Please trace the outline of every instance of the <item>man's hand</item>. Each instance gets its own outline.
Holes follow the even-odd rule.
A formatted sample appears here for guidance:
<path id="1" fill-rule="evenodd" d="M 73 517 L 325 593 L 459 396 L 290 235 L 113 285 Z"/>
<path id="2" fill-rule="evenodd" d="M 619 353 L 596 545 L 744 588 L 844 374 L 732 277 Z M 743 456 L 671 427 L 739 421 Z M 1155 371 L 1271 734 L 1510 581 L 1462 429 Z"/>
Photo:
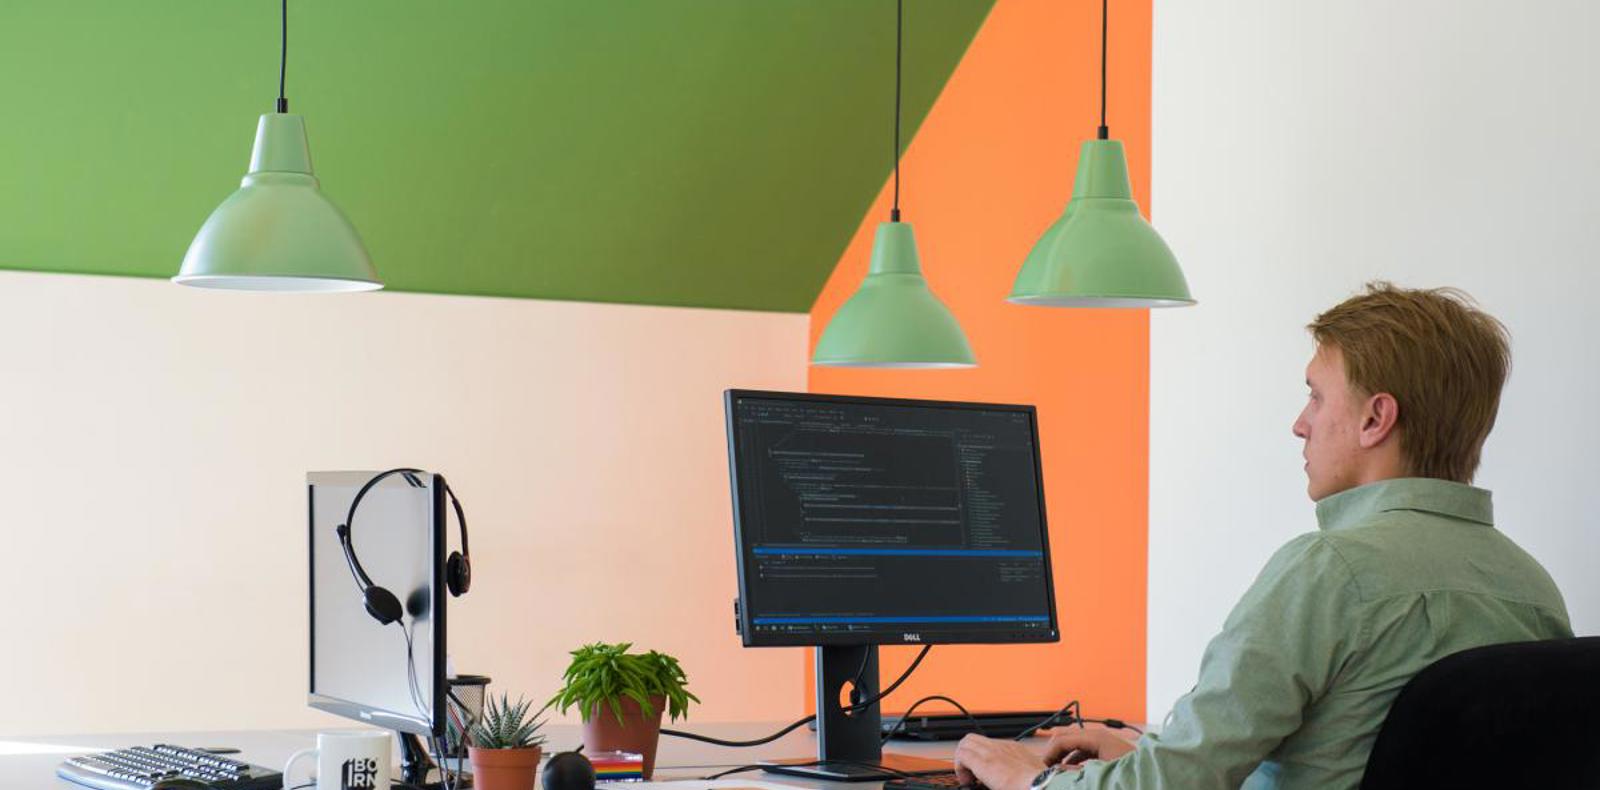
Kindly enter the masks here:
<path id="1" fill-rule="evenodd" d="M 1135 749 L 1135 744 L 1109 729 L 1094 728 L 1088 729 L 1063 727 L 1052 733 L 1051 740 L 1044 757 L 1047 764 L 1077 765 L 1088 759 L 1113 760 Z"/>
<path id="2" fill-rule="evenodd" d="M 960 741 L 954 755 L 955 772 L 962 783 L 968 785 L 979 783 L 991 790 L 1028 790 L 1034 777 L 1049 764 L 1041 755 L 1018 742 L 1007 740 L 997 740 L 970 733 Z"/>

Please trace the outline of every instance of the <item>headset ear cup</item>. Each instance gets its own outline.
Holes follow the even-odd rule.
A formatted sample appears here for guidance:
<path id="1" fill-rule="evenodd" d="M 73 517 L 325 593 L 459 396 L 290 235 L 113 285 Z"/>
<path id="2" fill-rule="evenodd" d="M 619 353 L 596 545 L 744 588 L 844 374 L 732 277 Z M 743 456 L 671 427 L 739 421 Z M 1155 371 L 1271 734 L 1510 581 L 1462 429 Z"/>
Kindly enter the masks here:
<path id="1" fill-rule="evenodd" d="M 370 586 L 364 592 L 364 605 L 369 614 L 382 624 L 387 625 L 400 620 L 403 613 L 402 607 L 398 599 L 386 589 L 378 586 Z"/>
<path id="2" fill-rule="evenodd" d="M 470 589 L 471 581 L 471 575 L 470 560 L 458 552 L 452 552 L 447 561 L 446 572 L 447 585 L 452 595 L 458 597 L 463 595 Z"/>

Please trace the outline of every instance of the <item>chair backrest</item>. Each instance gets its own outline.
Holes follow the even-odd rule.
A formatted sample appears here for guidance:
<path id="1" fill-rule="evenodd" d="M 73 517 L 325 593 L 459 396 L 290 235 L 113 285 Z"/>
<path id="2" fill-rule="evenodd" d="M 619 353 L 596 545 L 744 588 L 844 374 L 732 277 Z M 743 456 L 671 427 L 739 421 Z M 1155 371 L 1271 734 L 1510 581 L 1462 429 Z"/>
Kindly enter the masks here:
<path id="1" fill-rule="evenodd" d="M 1570 639 L 1502 644 L 1470 649 L 1443 658 L 1414 676 L 1397 696 L 1374 744 L 1361 785 L 1362 790 L 1503 787 L 1600 788 L 1600 636 Z"/>

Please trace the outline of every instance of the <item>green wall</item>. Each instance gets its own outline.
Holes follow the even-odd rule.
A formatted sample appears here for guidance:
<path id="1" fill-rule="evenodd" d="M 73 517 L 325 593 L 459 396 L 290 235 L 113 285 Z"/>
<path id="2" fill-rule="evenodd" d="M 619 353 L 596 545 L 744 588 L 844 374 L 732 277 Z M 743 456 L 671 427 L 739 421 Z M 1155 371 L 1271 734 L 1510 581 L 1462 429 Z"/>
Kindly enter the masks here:
<path id="1" fill-rule="evenodd" d="M 314 161 L 325 192 L 353 219 L 389 287 L 394 290 L 805 312 L 817 294 L 890 169 L 894 5 L 892 0 L 574 0 L 554 1 L 290 0 L 288 91 L 292 111 L 306 115 Z M 244 175 L 256 119 L 276 98 L 278 2 L 268 0 L 0 0 L 0 268 L 158 277 L 173 275 L 195 230 Z M 908 141 L 983 21 L 993 0 L 908 0 L 906 15 L 906 128 Z M 905 186 L 914 196 L 917 173 L 905 173 Z"/>

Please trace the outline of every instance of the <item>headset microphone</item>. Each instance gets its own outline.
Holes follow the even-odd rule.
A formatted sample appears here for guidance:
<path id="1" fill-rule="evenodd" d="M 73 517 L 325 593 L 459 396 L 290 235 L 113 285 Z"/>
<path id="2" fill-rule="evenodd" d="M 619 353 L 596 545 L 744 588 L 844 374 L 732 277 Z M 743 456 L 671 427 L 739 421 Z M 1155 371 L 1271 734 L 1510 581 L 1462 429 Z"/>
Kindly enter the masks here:
<path id="1" fill-rule="evenodd" d="M 425 487 L 417 475 L 426 473 L 417 468 L 396 468 L 379 473 L 367 481 L 358 491 L 352 501 L 345 521 L 336 527 L 336 532 L 355 580 L 362 593 L 364 607 L 369 614 L 380 623 L 385 625 L 399 621 L 405 612 L 398 598 L 387 589 L 374 583 L 361 564 L 354 548 L 352 530 L 355 515 L 362 500 L 376 484 L 393 475 L 400 475 L 414 488 Z M 467 527 L 462 506 L 456 496 L 442 476 L 434 476 L 449 498 L 459 526 L 462 550 L 448 555 L 445 569 L 446 585 L 453 596 L 459 597 L 470 589 L 471 575 Z"/>

